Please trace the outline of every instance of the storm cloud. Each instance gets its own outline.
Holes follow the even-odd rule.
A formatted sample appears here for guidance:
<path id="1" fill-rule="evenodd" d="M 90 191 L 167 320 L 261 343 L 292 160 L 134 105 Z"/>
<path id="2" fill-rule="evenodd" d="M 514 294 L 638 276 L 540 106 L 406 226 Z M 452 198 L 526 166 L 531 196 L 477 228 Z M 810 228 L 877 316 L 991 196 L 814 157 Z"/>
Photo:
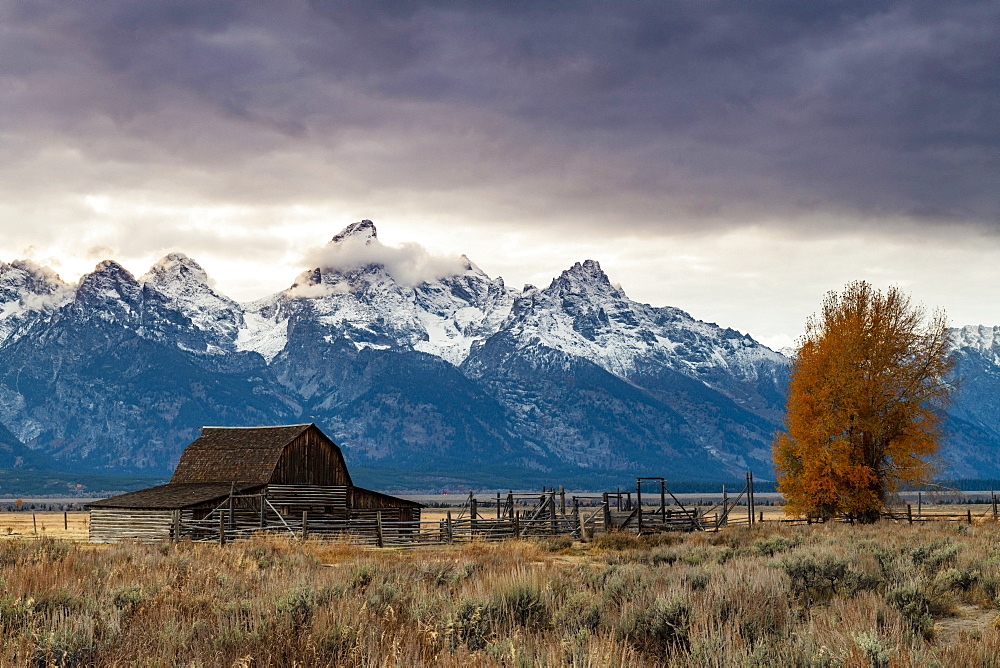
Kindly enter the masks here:
<path id="1" fill-rule="evenodd" d="M 6 255 L 31 245 L 53 248 L 68 237 L 137 258 L 180 244 L 187 253 L 295 254 L 286 222 L 331 215 L 330 231 L 365 216 L 467 225 L 468 234 L 529 234 L 533 228 L 595 240 L 689 237 L 762 229 L 805 240 L 855 234 L 949 237 L 955 229 L 992 239 L 1000 227 L 1000 4 L 995 2 L 341 3 L 109 2 L 0 4 L 0 217 L 7 235 Z"/>
<path id="2" fill-rule="evenodd" d="M 0 56 L 5 64 L 6 194 L 50 189 L 55 178 L 70 190 L 95 186 L 109 177 L 117 189 L 176 190 L 210 200 L 250 203 L 322 200 L 332 189 L 406 191 L 415 199 L 429 191 L 489 192 L 482 206 L 511 214 L 546 215 L 556 208 L 566 220 L 589 220 L 618 211 L 635 226 L 727 224 L 805 213 L 803 224 L 822 223 L 824 213 L 996 224 L 1000 214 L 1000 62 L 996 45 L 1000 16 L 997 3 L 691 3 L 385 4 L 165 3 L 101 2 L 4 5 Z"/>

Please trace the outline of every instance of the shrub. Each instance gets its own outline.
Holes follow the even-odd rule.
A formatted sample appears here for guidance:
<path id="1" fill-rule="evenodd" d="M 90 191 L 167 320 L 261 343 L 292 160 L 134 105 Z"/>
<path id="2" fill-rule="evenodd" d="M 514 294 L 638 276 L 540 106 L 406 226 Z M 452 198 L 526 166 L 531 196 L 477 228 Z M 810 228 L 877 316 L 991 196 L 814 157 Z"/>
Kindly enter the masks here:
<path id="1" fill-rule="evenodd" d="M 895 648 L 888 646 L 878 634 L 873 632 L 860 632 L 853 634 L 853 638 L 857 646 L 864 654 L 866 658 L 870 661 L 872 668 L 889 668 L 892 654 L 895 653 Z"/>
<path id="2" fill-rule="evenodd" d="M 910 555 L 915 566 L 922 566 L 930 572 L 938 571 L 942 566 L 949 565 L 953 565 L 960 547 L 945 540 L 946 541 L 937 541 L 925 546 L 920 546 L 911 550 Z"/>
<path id="3" fill-rule="evenodd" d="M 950 568 L 939 573 L 934 580 L 934 586 L 937 591 L 968 591 L 979 581 L 980 575 L 979 570 Z"/>
<path id="4" fill-rule="evenodd" d="M 9 635 L 17 631 L 27 623 L 33 611 L 34 599 L 28 599 L 26 600 L 7 595 L 0 598 L 0 631 L 6 631 Z"/>
<path id="5" fill-rule="evenodd" d="M 516 624 L 531 627 L 540 627 L 546 625 L 549 620 L 548 610 L 543 599 L 541 588 L 537 583 L 522 579 L 517 579 L 512 582 L 499 585 L 496 591 L 490 597 L 489 608 Z"/>
<path id="6" fill-rule="evenodd" d="M 113 594 L 113 604 L 124 612 L 129 613 L 144 602 L 149 598 L 141 584 L 134 584 L 120 587 L 115 590 Z"/>
<path id="7" fill-rule="evenodd" d="M 658 533 L 644 534 L 638 538 L 640 544 L 651 548 L 663 546 L 669 546 L 676 545 L 683 542 L 682 534 L 674 532 L 662 532 Z"/>
<path id="8" fill-rule="evenodd" d="M 622 531 L 611 531 L 596 538 L 593 543 L 595 547 L 606 550 L 615 550 L 615 551 L 639 549 L 644 546 L 639 537 L 633 534 Z"/>
<path id="9" fill-rule="evenodd" d="M 316 607 L 317 596 L 315 590 L 307 586 L 299 585 L 277 599 L 275 605 L 277 612 L 289 615 L 294 624 L 301 626 L 310 620 Z"/>
<path id="10" fill-rule="evenodd" d="M 914 630 L 928 638 L 933 634 L 933 620 L 930 613 L 931 607 L 931 602 L 922 592 L 913 587 L 899 587 L 888 592 L 885 597 L 888 604 L 896 608 L 910 624 Z"/>
<path id="11" fill-rule="evenodd" d="M 708 572 L 700 570 L 694 570 L 685 575 L 684 579 L 688 586 L 694 591 L 704 590 L 707 586 L 711 579 Z"/>
<path id="12" fill-rule="evenodd" d="M 793 592 L 799 596 L 807 599 L 807 605 L 817 600 L 826 600 L 838 593 L 838 588 L 842 588 L 851 572 L 847 560 L 838 558 L 829 554 L 819 556 L 812 554 L 800 554 L 787 557 L 778 563 L 790 579 Z"/>
<path id="13" fill-rule="evenodd" d="M 636 604 L 627 609 L 616 629 L 618 638 L 630 643 L 641 651 L 657 656 L 664 656 L 671 650 L 677 648 L 687 649 L 689 645 L 689 628 L 691 612 L 690 602 L 677 596 L 670 599 L 658 597 L 650 604 L 645 606 Z"/>
<path id="14" fill-rule="evenodd" d="M 447 619 L 443 629 L 443 635 L 449 641 L 449 645 L 453 648 L 463 645 L 467 646 L 470 650 L 482 649 L 488 643 L 491 632 L 491 623 L 486 613 L 486 606 L 479 601 L 464 598 L 456 607 L 454 611 Z"/>
<path id="15" fill-rule="evenodd" d="M 327 631 L 320 644 L 320 651 L 335 665 L 344 665 L 355 650 L 359 642 L 358 633 L 355 628 L 335 621 Z"/>
<path id="16" fill-rule="evenodd" d="M 582 591 L 570 595 L 558 608 L 553 617 L 553 626 L 567 634 L 574 634 L 583 629 L 590 631 L 596 630 L 600 625 L 602 607 L 598 598 L 588 591 Z"/>
<path id="17" fill-rule="evenodd" d="M 778 553 L 784 552 L 796 547 L 801 543 L 801 539 L 797 536 L 787 537 L 778 534 L 765 539 L 758 539 L 749 548 L 750 553 L 759 556 L 764 556 L 771 557 Z"/>

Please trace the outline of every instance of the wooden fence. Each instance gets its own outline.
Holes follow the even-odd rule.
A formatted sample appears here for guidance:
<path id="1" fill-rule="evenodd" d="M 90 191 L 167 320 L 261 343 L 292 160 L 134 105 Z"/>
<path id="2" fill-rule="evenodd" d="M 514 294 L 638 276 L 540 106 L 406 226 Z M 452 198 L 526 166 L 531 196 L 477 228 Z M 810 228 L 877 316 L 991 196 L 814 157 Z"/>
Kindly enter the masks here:
<path id="1" fill-rule="evenodd" d="M 576 495 L 568 499 L 564 490 L 545 489 L 540 493 L 498 493 L 492 508 L 471 494 L 456 516 L 450 510 L 442 520 L 403 521 L 390 513 L 371 510 L 356 514 L 348 511 L 315 513 L 307 509 L 290 515 L 289 509 L 317 503 L 322 499 L 297 496 L 285 489 L 274 495 L 267 493 L 247 495 L 233 493 L 205 516 L 197 519 L 189 512 L 172 511 L 169 534 L 171 539 L 220 542 L 242 540 L 261 533 L 284 534 L 291 537 L 349 541 L 360 544 L 383 546 L 413 546 L 485 541 L 497 541 L 531 537 L 566 537 L 586 541 L 597 535 L 614 531 L 627 531 L 639 534 L 668 531 L 716 531 L 727 525 L 754 524 L 752 478 L 749 474 L 744 489 L 731 500 L 725 492 L 723 501 L 709 509 L 689 508 L 667 489 L 664 478 L 638 478 L 634 499 L 631 491 L 618 490 L 597 495 Z M 643 486 L 657 485 L 660 503 L 656 506 L 642 505 Z M 735 508 L 742 502 L 747 502 L 747 511 L 744 517 Z M 675 505 L 667 505 L 668 495 Z"/>
<path id="2" fill-rule="evenodd" d="M 170 511 L 169 528 L 151 534 L 147 538 L 220 542 L 243 540 L 264 533 L 386 547 L 396 547 L 506 540 L 531 537 L 565 537 L 585 541 L 613 530 L 641 534 L 671 531 L 718 531 L 728 526 L 751 527 L 762 523 L 801 524 L 820 522 L 814 519 L 764 519 L 764 513 L 757 510 L 752 474 L 748 472 L 743 488 L 732 497 L 724 485 L 720 501 L 712 506 L 687 506 L 668 489 L 665 478 L 638 477 L 635 490 L 568 496 L 563 489 L 543 488 L 542 493 L 497 493 L 494 501 L 480 501 L 471 493 L 462 508 L 455 513 L 448 511 L 442 520 L 404 520 L 405 515 L 391 510 L 362 509 L 356 512 L 346 507 L 346 488 L 320 488 L 305 490 L 276 488 L 260 494 L 232 494 L 204 516 L 196 518 L 192 511 Z M 905 513 L 897 511 L 883 514 L 885 520 L 901 522 L 957 521 L 966 522 L 997 520 L 997 498 L 993 495 L 992 512 L 973 515 L 970 510 L 963 514 L 924 513 L 919 502 L 916 514 L 908 504 Z M 131 537 L 146 540 L 137 524 Z M 101 528 L 99 513 L 91 516 L 95 527 Z M 851 521 L 847 518 L 836 518 L 832 521 Z"/>

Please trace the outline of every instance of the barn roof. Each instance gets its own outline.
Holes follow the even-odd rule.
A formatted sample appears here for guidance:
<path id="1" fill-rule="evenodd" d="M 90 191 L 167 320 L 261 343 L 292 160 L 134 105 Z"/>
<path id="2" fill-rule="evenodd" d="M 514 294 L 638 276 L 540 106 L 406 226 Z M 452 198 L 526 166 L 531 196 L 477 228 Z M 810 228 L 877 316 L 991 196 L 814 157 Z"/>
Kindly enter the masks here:
<path id="1" fill-rule="evenodd" d="M 182 509 L 221 499 L 228 497 L 234 485 L 230 483 L 169 483 L 93 502 L 86 504 L 92 508 L 168 509 Z M 243 493 L 258 485 L 238 483 L 234 486 L 238 493 Z"/>
<path id="2" fill-rule="evenodd" d="M 321 431 L 313 423 L 293 425 L 260 427 L 203 427 L 201 436 L 185 448 L 170 483 L 240 482 L 262 484 L 268 483 L 285 447 L 307 430 L 314 429 L 322 435 Z"/>

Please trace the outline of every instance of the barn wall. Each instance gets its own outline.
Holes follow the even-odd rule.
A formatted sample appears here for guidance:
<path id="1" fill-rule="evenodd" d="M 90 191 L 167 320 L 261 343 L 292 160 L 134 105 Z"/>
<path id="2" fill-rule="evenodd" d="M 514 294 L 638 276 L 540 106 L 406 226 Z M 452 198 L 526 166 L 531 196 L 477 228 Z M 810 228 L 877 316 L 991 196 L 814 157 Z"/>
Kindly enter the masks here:
<path id="1" fill-rule="evenodd" d="M 382 511 L 384 519 L 395 519 L 411 521 L 420 520 L 420 509 L 419 504 L 388 495 L 361 488 L 351 487 L 351 518 L 373 518 L 378 511 Z"/>
<path id="2" fill-rule="evenodd" d="M 318 429 L 314 428 L 305 431 L 284 449 L 270 480 L 271 484 L 339 486 L 348 485 L 351 482 L 340 450 L 321 434 Z"/>
<path id="3" fill-rule="evenodd" d="M 110 508 L 92 508 L 90 512 L 89 533 L 89 543 L 114 543 L 126 540 L 137 540 L 143 542 L 154 542 L 169 540 L 172 516 L 172 510 L 153 510 Z"/>

